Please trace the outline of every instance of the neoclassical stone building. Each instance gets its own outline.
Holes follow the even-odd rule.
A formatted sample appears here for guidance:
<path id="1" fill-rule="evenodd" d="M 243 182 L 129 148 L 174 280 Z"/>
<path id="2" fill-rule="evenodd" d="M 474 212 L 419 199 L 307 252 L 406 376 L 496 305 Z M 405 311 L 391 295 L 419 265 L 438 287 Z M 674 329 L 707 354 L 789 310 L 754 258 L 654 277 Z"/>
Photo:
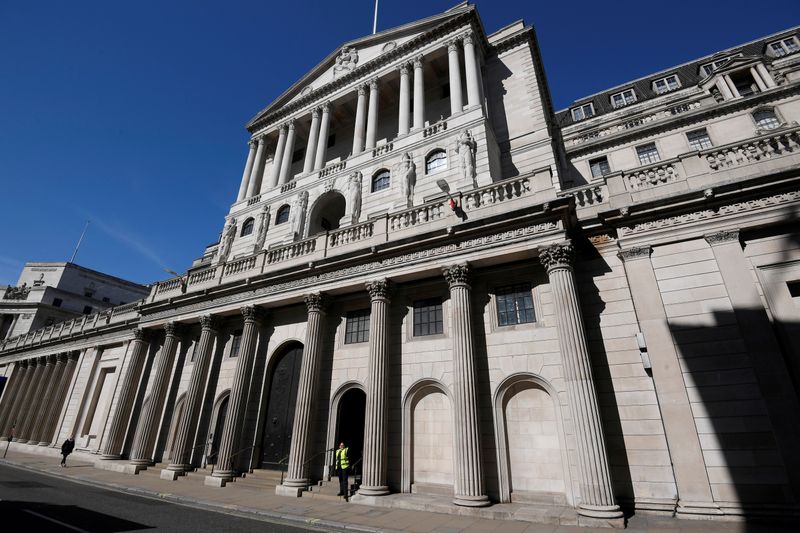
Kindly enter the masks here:
<path id="1" fill-rule="evenodd" d="M 796 517 L 800 495 L 798 381 L 800 377 L 800 137 L 800 30 L 795 28 L 592 95 L 557 113 L 552 107 L 534 30 L 518 22 L 487 35 L 473 5 L 461 4 L 441 14 L 344 44 L 253 118 L 247 127 L 252 136 L 241 182 L 218 243 L 208 248 L 183 276 L 157 283 L 144 301 L 5 340 L 0 353 L 0 368 L 11 379 L 0 404 L 0 432 L 27 450 L 57 446 L 69 433 L 98 466 L 135 473 L 158 467 L 165 484 L 198 482 L 224 487 L 250 471 L 286 470 L 272 491 L 295 498 L 330 475 L 331 447 L 346 440 L 361 482 L 356 500 L 375 505 L 411 504 L 415 496 L 528 520 L 556 516 L 563 522 L 623 526 L 623 513 L 650 512 L 697 518 Z"/>

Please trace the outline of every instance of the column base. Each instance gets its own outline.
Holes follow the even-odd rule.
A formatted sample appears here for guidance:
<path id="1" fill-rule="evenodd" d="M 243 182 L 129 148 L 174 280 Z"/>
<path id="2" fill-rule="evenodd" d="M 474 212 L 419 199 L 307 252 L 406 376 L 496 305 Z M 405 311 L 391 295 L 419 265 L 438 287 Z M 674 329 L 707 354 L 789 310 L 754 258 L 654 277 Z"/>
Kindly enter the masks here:
<path id="1" fill-rule="evenodd" d="M 357 494 L 363 496 L 384 496 L 390 494 L 388 486 L 366 486 L 362 485 L 358 490 Z"/>
<path id="2" fill-rule="evenodd" d="M 303 492 L 307 490 L 307 485 L 299 486 L 290 486 L 283 484 L 285 485 L 277 485 L 275 491 L 276 495 L 280 496 L 295 497 L 301 497 Z"/>
<path id="3" fill-rule="evenodd" d="M 583 527 L 594 527 L 625 528 L 625 523 L 624 515 L 618 505 L 610 505 L 604 506 L 596 505 L 582 504 L 577 508 L 578 518 L 578 524 Z"/>
<path id="4" fill-rule="evenodd" d="M 137 475 L 142 471 L 146 470 L 149 465 L 147 464 L 134 464 L 130 463 L 125 465 L 123 471 L 128 474 Z"/>
<path id="5" fill-rule="evenodd" d="M 233 477 L 232 475 L 228 476 L 217 475 L 216 471 L 215 473 L 211 475 L 205 476 L 204 481 L 204 485 L 222 488 L 225 487 L 228 482 L 232 481 Z"/>
<path id="6" fill-rule="evenodd" d="M 724 514 L 717 504 L 712 502 L 679 500 L 676 510 L 676 514 L 682 518 L 691 519 L 704 519 L 709 516 L 719 516 Z"/>
<path id="7" fill-rule="evenodd" d="M 454 499 L 452 500 L 455 505 L 466 507 L 483 507 L 491 505 L 491 503 L 486 495 L 473 496 L 461 495 L 455 495 Z"/>
<path id="8" fill-rule="evenodd" d="M 161 470 L 160 479 L 175 481 L 180 477 L 186 475 L 186 471 L 182 469 L 176 469 L 170 468 L 174 465 L 170 465 L 166 468 Z M 180 466 L 181 465 L 175 465 Z"/>
<path id="9" fill-rule="evenodd" d="M 50 442 L 46 441 L 41 441 L 38 443 L 38 447 L 39 446 L 45 447 L 50 445 Z"/>
<path id="10" fill-rule="evenodd" d="M 102 460 L 118 460 L 122 459 L 122 455 L 120 454 L 102 454 L 100 458 Z"/>

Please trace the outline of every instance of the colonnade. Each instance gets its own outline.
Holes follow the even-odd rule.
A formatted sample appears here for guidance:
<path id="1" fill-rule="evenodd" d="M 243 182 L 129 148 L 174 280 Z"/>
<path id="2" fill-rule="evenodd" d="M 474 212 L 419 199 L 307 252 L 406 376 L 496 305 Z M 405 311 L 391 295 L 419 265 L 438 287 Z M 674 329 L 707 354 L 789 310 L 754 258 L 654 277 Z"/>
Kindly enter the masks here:
<path id="1" fill-rule="evenodd" d="M 268 174 L 266 169 L 268 131 L 257 136 L 249 141 L 249 151 L 236 201 L 241 201 L 290 182 L 294 177 L 291 172 L 296 140 L 296 124 L 307 117 L 293 117 L 277 127 L 278 136 L 275 145 L 273 161 Z M 467 105 L 471 107 L 480 105 L 482 81 L 474 34 L 470 33 L 448 40 L 445 44 L 448 56 L 451 114 L 455 115 L 463 110 L 464 94 L 461 72 L 461 58 L 462 52 L 465 71 Z M 400 77 L 397 135 L 401 136 L 425 127 L 425 80 L 424 55 L 418 55 L 412 59 L 401 63 L 395 67 Z M 354 87 L 356 98 L 355 122 L 351 154 L 356 155 L 376 147 L 379 120 L 380 94 L 383 77 L 379 76 L 359 83 Z M 326 102 L 306 112 L 311 118 L 302 171 L 303 175 L 320 170 L 325 166 L 329 134 L 332 103 Z M 413 117 L 410 109 L 413 99 Z"/>

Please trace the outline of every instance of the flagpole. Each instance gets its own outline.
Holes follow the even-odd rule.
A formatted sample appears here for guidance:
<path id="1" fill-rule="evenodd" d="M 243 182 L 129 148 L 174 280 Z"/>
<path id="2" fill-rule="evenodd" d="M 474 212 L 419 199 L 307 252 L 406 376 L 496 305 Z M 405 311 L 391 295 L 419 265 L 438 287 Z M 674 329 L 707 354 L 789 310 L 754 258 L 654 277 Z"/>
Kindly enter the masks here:
<path id="1" fill-rule="evenodd" d="M 84 228 L 80 236 L 79 240 L 73 253 L 70 259 L 70 263 L 74 262 L 74 260 L 78 252 L 80 246 L 85 234 L 90 222 L 88 219 L 85 224 Z"/>
<path id="2" fill-rule="evenodd" d="M 377 34 L 377 24 L 378 10 L 378 6 L 379 0 L 375 0 L 374 20 L 373 21 L 373 34 Z"/>

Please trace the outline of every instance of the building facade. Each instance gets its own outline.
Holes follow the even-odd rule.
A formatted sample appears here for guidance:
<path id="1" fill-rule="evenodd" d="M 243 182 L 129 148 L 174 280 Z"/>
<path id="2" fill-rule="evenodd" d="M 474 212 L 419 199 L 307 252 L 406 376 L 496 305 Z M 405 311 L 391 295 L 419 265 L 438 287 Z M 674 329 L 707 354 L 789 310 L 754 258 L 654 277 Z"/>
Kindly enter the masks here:
<path id="1" fill-rule="evenodd" d="M 797 517 L 800 488 L 798 417 L 800 290 L 799 178 L 800 46 L 797 27 L 578 101 L 566 111 L 553 110 L 534 30 L 518 22 L 487 35 L 474 6 L 462 4 L 441 14 L 347 43 L 336 50 L 246 125 L 252 136 L 239 189 L 217 244 L 209 247 L 184 275 L 155 284 L 144 302 L 6 339 L 0 352 L 0 370 L 11 377 L 0 406 L 0 432 L 25 448 L 54 446 L 73 433 L 79 449 L 96 455 L 98 466 L 136 473 L 157 466 L 163 479 L 186 484 L 183 474 L 213 463 L 203 482 L 222 487 L 251 469 L 286 469 L 276 493 L 295 497 L 330 474 L 331 448 L 344 439 L 360 477 L 357 500 L 381 506 L 411 493 L 447 499 L 460 508 L 515 504 L 515 518 L 543 506 L 571 510 L 579 524 L 623 526 L 625 513 L 650 512 L 696 518 Z"/>

